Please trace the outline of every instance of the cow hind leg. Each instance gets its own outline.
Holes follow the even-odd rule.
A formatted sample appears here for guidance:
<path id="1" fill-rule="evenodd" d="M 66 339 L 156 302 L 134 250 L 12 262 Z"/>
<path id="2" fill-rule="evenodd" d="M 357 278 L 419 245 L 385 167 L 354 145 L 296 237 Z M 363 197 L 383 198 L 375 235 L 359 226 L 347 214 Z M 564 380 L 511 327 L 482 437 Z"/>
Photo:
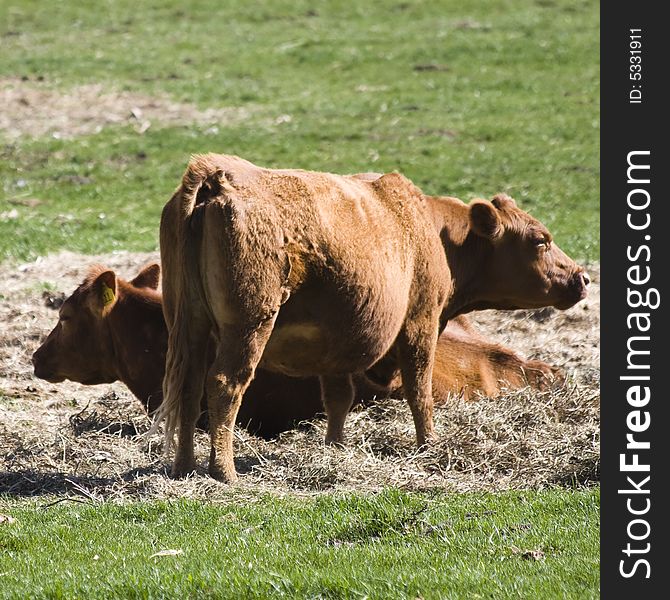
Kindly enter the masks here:
<path id="1" fill-rule="evenodd" d="M 320 376 L 320 380 L 322 400 L 327 417 L 327 429 L 325 441 L 328 444 L 342 444 L 344 437 L 344 423 L 354 401 L 354 386 L 352 380 L 351 375 L 344 375 L 342 376 Z"/>
<path id="2" fill-rule="evenodd" d="M 434 438 L 432 383 L 432 374 L 439 327 L 437 319 L 427 319 L 422 322 L 410 322 L 405 325 L 398 338 L 399 357 L 404 395 L 408 402 L 412 413 L 416 431 L 417 446 L 423 446 Z"/>
<path id="3" fill-rule="evenodd" d="M 212 477 L 218 480 L 229 483 L 237 479 L 233 456 L 234 427 L 237 415 L 245 392 L 253 379 L 256 367 L 261 358 L 274 324 L 276 315 L 270 319 L 265 321 L 258 327 L 248 328 L 226 325 L 222 330 L 217 349 L 217 354 L 208 376 L 207 393 L 211 446 L 209 472 Z"/>

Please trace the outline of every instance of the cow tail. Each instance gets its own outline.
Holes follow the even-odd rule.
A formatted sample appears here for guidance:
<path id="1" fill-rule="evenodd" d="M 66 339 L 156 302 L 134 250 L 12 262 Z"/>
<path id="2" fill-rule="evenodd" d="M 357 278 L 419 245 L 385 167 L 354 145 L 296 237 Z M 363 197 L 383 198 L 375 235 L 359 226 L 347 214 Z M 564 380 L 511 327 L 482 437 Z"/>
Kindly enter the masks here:
<path id="1" fill-rule="evenodd" d="M 163 383 L 163 402 L 154 414 L 154 420 L 148 435 L 154 434 L 164 421 L 165 453 L 170 453 L 181 418 L 185 398 L 198 403 L 198 407 L 188 407 L 192 411 L 198 410 L 203 390 L 192 390 L 184 394 L 190 384 L 188 367 L 191 338 L 189 334 L 193 311 L 204 309 L 199 269 L 198 252 L 201 237 L 203 208 L 211 199 L 221 195 L 230 184 L 225 174 L 216 164 L 214 155 L 195 155 L 190 161 L 180 186 L 163 210 L 160 229 L 161 260 L 163 264 L 163 296 L 164 312 L 168 329 L 168 344 L 165 375 Z"/>

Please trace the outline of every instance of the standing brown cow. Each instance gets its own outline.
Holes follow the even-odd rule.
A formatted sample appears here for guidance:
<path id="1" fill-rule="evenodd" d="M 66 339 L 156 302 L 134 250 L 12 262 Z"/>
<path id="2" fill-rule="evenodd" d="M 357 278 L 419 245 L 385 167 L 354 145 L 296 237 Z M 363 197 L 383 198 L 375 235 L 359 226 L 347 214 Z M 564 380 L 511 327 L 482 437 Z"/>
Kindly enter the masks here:
<path id="1" fill-rule="evenodd" d="M 345 418 L 354 399 L 352 374 L 367 369 L 388 354 L 398 357 L 404 390 L 413 415 L 418 445 L 424 445 L 433 435 L 431 378 L 438 332 L 450 317 L 479 308 L 522 308 L 548 306 L 567 308 L 586 296 L 587 275 L 553 243 L 546 227 L 516 207 L 506 195 L 465 205 L 458 200 L 427 197 L 405 177 L 393 172 L 375 179 L 293 170 L 262 169 L 238 157 L 211 154 L 192 158 L 180 186 L 163 210 L 160 231 L 164 311 L 169 333 L 164 395 L 156 423 L 165 418 L 167 440 L 180 431 L 172 472 L 176 477 L 194 470 L 193 433 L 206 380 L 211 435 L 210 475 L 225 482 L 237 479 L 233 459 L 233 426 L 244 394 L 258 365 L 293 376 L 318 375 L 328 421 L 326 442 L 341 443 Z M 203 348 L 212 333 L 217 341 L 216 357 L 209 371 Z"/>

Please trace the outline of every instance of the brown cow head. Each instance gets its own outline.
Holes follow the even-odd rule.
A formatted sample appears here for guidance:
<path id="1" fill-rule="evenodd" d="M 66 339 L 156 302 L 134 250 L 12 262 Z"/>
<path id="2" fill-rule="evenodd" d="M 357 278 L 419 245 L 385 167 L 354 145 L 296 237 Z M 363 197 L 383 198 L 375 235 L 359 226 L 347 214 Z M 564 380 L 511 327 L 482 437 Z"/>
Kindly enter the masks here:
<path id="1" fill-rule="evenodd" d="M 116 366 L 109 321 L 118 305 L 124 300 L 124 289 L 129 285 L 139 288 L 158 288 L 160 273 L 160 265 L 152 264 L 146 267 L 129 284 L 118 278 L 114 272 L 101 266 L 92 267 L 84 281 L 63 304 L 60 309 L 58 322 L 45 341 L 35 352 L 32 358 L 36 377 L 55 383 L 68 379 L 88 385 L 113 382 L 119 378 Z"/>
<path id="2" fill-rule="evenodd" d="M 528 309 L 552 306 L 562 310 L 572 306 L 585 297 L 590 280 L 585 270 L 565 254 L 553 241 L 552 235 L 543 224 L 519 208 L 513 199 L 504 194 L 498 194 L 490 201 L 476 199 L 466 206 L 467 212 L 458 223 L 446 221 L 442 234 L 448 261 L 456 282 L 455 298 L 459 313 L 488 308 L 509 309 Z M 448 205 L 456 199 L 441 198 Z M 451 212 L 443 207 L 442 214 Z"/>

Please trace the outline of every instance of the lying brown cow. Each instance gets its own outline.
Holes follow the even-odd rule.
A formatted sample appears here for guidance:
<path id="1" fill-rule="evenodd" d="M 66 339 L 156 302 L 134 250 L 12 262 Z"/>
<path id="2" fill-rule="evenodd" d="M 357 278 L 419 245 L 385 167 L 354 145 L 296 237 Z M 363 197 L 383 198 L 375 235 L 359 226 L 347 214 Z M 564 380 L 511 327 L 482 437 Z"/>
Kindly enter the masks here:
<path id="1" fill-rule="evenodd" d="M 206 384 L 211 440 L 209 474 L 225 482 L 237 479 L 233 459 L 233 426 L 244 395 L 258 366 L 292 376 L 318 376 L 327 417 L 326 443 L 341 443 L 345 419 L 354 399 L 352 374 L 368 369 L 386 356 L 400 366 L 404 393 L 412 411 L 419 446 L 433 437 L 432 373 L 438 333 L 450 318 L 480 308 L 570 307 L 585 296 L 588 279 L 584 272 L 554 244 L 547 229 L 503 195 L 465 205 L 457 199 L 428 197 L 397 172 L 381 176 L 345 176 L 296 170 L 263 169 L 238 157 L 209 154 L 191 160 L 178 189 L 163 209 L 160 231 L 164 311 L 169 333 L 163 401 L 155 425 L 165 418 L 167 440 L 180 431 L 172 474 L 179 476 L 194 470 L 193 433 L 200 409 L 201 391 Z M 216 358 L 210 368 L 203 349 L 212 334 L 216 341 Z"/>
<path id="2" fill-rule="evenodd" d="M 33 355 L 34 370 L 37 377 L 56 383 L 68 379 L 90 385 L 121 380 L 135 394 L 149 412 L 155 411 L 161 403 L 167 336 L 158 286 L 160 269 L 156 263 L 145 267 L 130 283 L 116 276 L 112 270 L 102 266 L 92 267 L 84 281 L 62 305 L 57 325 Z M 449 398 L 460 395 L 469 400 L 479 392 L 491 397 L 501 394 L 501 386 L 520 387 L 527 385 L 540 389 L 561 378 L 558 371 L 539 361 L 525 361 L 512 350 L 486 340 L 472 326 L 464 315 L 451 321 L 438 341 L 433 378 L 433 393 L 436 403 L 445 403 Z M 297 379 L 259 369 L 246 394 L 236 422 L 265 437 L 273 436 L 292 427 L 296 422 L 314 417 L 323 410 L 320 397 L 319 383 L 316 378 Z M 374 398 L 401 395 L 401 379 L 393 368 L 384 378 L 360 375 L 355 380 L 357 401 L 367 403 Z M 206 399 L 202 399 L 199 427 L 206 428 Z"/>

